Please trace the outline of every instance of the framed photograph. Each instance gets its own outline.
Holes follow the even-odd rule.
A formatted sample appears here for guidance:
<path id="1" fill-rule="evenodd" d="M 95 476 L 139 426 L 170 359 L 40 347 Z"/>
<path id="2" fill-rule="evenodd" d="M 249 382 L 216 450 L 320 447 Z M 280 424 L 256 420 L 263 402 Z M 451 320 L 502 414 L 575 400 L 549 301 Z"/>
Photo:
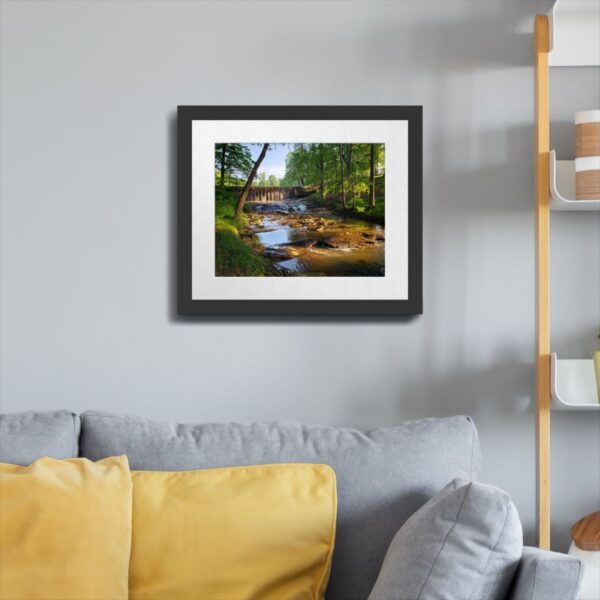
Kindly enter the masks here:
<path id="1" fill-rule="evenodd" d="M 179 106 L 178 117 L 178 313 L 185 315 L 226 316 L 273 316 L 390 317 L 422 313 L 422 110 L 421 106 Z"/>

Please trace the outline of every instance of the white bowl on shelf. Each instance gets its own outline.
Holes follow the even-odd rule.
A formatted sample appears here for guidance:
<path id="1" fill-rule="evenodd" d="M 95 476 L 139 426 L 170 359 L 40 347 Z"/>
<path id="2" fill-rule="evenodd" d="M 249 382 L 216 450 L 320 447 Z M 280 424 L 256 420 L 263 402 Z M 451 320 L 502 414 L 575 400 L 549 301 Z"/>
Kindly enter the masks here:
<path id="1" fill-rule="evenodd" d="M 600 405 L 598 398 L 594 365 L 592 359 L 558 359 L 555 352 L 551 356 L 551 391 L 554 408 L 561 410 L 600 410 Z"/>
<path id="2" fill-rule="evenodd" d="M 550 179 L 549 183 L 550 193 L 550 205 L 552 210 L 561 211 L 600 211 L 600 199 L 590 200 L 575 200 L 575 160 L 557 160 L 555 150 L 551 150 L 549 157 L 549 171 Z"/>

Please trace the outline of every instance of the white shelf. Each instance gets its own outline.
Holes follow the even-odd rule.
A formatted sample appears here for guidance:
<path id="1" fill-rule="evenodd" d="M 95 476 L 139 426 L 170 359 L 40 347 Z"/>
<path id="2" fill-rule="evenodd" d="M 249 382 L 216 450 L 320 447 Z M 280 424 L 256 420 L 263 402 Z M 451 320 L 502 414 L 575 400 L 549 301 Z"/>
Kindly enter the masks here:
<path id="1" fill-rule="evenodd" d="M 548 15 L 549 23 L 549 66 L 600 66 L 600 3 L 595 0 L 556 0 Z"/>
<path id="2" fill-rule="evenodd" d="M 550 171 L 550 180 L 549 184 L 550 194 L 550 206 L 551 210 L 560 211 L 600 211 L 600 199 L 588 200 L 575 200 L 575 162 L 572 160 L 556 160 L 556 154 L 553 149 L 549 154 Z"/>
<path id="3" fill-rule="evenodd" d="M 551 394 L 553 408 L 557 410 L 575 410 L 600 411 L 600 405 L 598 398 L 594 365 L 592 360 L 558 359 L 556 353 L 551 353 Z"/>

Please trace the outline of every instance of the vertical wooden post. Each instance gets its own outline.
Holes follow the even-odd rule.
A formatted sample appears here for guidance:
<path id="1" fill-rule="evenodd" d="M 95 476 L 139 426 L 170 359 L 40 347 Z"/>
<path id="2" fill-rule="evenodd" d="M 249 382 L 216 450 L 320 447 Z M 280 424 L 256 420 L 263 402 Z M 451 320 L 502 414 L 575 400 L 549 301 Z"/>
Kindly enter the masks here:
<path id="1" fill-rule="evenodd" d="M 549 28 L 547 15 L 536 15 L 534 29 L 535 45 L 535 160 L 536 232 L 536 432 L 538 544 L 540 548 L 550 549 L 550 374 L 549 267 L 549 238 L 550 222 L 549 199 L 549 67 L 548 63 L 549 43 Z"/>

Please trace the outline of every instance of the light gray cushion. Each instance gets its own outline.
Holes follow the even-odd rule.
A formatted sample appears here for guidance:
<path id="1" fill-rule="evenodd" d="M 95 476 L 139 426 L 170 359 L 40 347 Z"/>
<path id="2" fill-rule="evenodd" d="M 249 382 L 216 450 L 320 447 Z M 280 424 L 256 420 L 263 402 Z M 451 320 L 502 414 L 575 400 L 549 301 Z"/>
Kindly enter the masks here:
<path id="1" fill-rule="evenodd" d="M 217 424 L 186 425 L 162 423 L 138 418 L 99 412 L 87 412 L 82 415 L 81 455 L 93 460 L 113 455 L 127 454 L 132 469 L 149 470 L 184 470 L 226 466 L 294 462 L 324 463 L 333 467 L 337 475 L 339 501 L 336 539 L 331 576 L 327 592 L 328 600 L 365 600 L 376 578 L 388 545 L 400 525 L 453 477 L 476 478 L 479 471 L 479 441 L 473 422 L 467 417 L 422 420 L 363 433 L 357 430 L 317 426 L 305 426 L 295 423 Z"/>
<path id="2" fill-rule="evenodd" d="M 493 486 L 455 480 L 411 517 L 401 528 L 392 541 L 376 583 L 368 600 L 505 600 L 520 559 L 523 547 L 522 528 L 516 509 L 508 494 Z"/>
<path id="3" fill-rule="evenodd" d="M 509 596 L 510 600 L 576 600 L 584 570 L 582 563 L 578 558 L 572 556 L 525 546 L 514 582 L 512 591 Z"/>
<path id="4" fill-rule="evenodd" d="M 0 415 L 0 462 L 26 465 L 43 456 L 59 459 L 78 457 L 78 442 L 80 426 L 80 420 L 78 416 L 66 410 L 47 412 L 25 412 Z"/>

